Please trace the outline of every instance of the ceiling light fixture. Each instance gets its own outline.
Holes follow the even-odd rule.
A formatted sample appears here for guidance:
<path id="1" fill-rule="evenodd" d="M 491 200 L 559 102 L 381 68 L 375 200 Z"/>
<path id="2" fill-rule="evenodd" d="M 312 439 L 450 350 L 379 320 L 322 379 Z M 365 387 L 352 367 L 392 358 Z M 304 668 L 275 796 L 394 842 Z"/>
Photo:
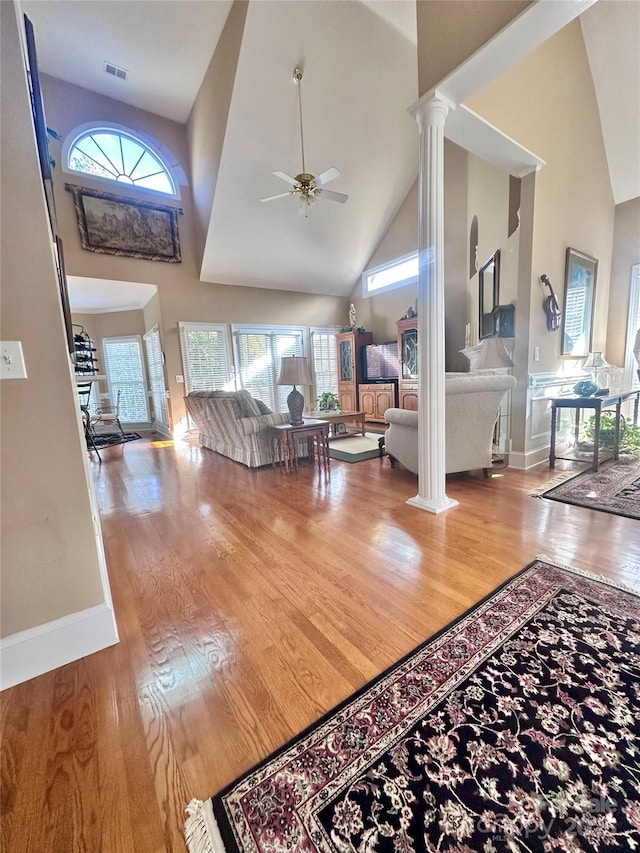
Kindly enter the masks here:
<path id="1" fill-rule="evenodd" d="M 307 217 L 309 208 L 318 197 L 344 204 L 348 199 L 348 195 L 323 189 L 323 185 L 341 175 L 340 171 L 333 166 L 316 177 L 306 171 L 304 147 L 304 138 L 302 112 L 301 82 L 303 73 L 301 68 L 295 67 L 292 78 L 298 87 L 298 96 L 300 131 L 302 166 L 302 171 L 295 178 L 279 170 L 271 173 L 293 186 L 291 190 L 261 199 L 261 202 L 267 202 L 289 196 L 296 196 L 299 204 L 299 215 Z"/>

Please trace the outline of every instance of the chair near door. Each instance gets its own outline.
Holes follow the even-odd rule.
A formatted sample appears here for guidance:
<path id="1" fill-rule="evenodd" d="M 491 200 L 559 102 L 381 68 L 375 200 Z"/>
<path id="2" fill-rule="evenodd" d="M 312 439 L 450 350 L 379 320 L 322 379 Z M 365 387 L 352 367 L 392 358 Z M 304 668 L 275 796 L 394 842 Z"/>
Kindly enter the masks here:
<path id="1" fill-rule="evenodd" d="M 91 383 L 77 383 L 77 391 L 79 399 L 83 422 L 85 437 L 87 448 L 95 451 L 101 461 L 101 459 L 99 451 L 95 443 L 92 425 L 92 416 L 89 408 L 91 392 Z"/>
<path id="2" fill-rule="evenodd" d="M 103 405 L 94 412 L 90 414 L 90 429 L 95 433 L 97 424 L 115 424 L 124 438 L 125 433 L 121 424 L 119 416 L 120 403 L 121 399 L 121 390 L 117 389 L 116 402 L 115 406 Z"/>

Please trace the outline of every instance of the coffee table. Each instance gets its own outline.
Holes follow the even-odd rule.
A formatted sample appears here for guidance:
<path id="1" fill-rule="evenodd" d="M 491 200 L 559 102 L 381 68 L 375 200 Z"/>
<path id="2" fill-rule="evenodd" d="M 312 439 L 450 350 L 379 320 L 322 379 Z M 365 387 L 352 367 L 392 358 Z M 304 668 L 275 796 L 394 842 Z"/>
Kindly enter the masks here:
<path id="1" fill-rule="evenodd" d="M 328 421 L 330 425 L 330 439 L 346 438 L 355 435 L 365 435 L 365 413 L 356 411 L 321 410 L 317 411 L 305 413 L 304 417 L 306 417 Z"/>

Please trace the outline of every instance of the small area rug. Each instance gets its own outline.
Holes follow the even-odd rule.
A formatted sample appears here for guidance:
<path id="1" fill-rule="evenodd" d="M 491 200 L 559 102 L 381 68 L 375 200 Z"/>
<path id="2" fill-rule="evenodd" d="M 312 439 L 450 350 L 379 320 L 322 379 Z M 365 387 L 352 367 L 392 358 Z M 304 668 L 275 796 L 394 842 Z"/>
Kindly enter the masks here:
<path id="1" fill-rule="evenodd" d="M 640 849 L 640 718 L 638 704 L 640 676 L 640 596 L 622 586 L 539 559 L 335 710 L 206 803 L 191 801 L 185 831 L 190 853 L 268 853 L 343 853 L 347 851 L 457 853 L 628 851 Z"/>
<path id="2" fill-rule="evenodd" d="M 380 456 L 379 445 L 380 434 L 366 432 L 364 436 L 358 435 L 348 438 L 342 438 L 330 440 L 329 444 L 330 450 L 329 452 L 330 458 L 351 463 L 358 462 Z"/>
<path id="3" fill-rule="evenodd" d="M 128 432 L 123 435 L 120 433 L 98 433 L 94 434 L 94 439 L 95 445 L 98 450 L 101 450 L 105 448 L 122 444 L 142 438 L 139 433 L 132 432 Z M 87 446 L 89 450 L 94 449 L 90 442 L 87 442 Z"/>
<path id="4" fill-rule="evenodd" d="M 640 460 L 636 457 L 627 457 L 611 463 L 605 463 L 596 473 L 590 470 L 571 477 L 558 485 L 551 484 L 550 488 L 538 490 L 537 496 L 596 510 L 637 519 L 640 519 Z"/>

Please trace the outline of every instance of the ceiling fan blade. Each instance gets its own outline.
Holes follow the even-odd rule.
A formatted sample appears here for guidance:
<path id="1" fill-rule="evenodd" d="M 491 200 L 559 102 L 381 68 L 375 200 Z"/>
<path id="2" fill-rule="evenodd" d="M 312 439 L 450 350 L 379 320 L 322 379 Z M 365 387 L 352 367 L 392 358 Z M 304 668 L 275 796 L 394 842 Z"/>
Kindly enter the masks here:
<path id="1" fill-rule="evenodd" d="M 315 178 L 316 185 L 321 186 L 338 177 L 342 174 L 336 167 L 331 167 L 325 171 Z"/>
<path id="2" fill-rule="evenodd" d="M 288 191 L 260 199 L 261 202 L 267 202 L 292 195 L 292 191 Z"/>
<path id="3" fill-rule="evenodd" d="M 321 190 L 317 193 L 316 197 L 325 199 L 330 200 L 341 203 L 345 203 L 349 197 L 347 194 L 334 192 L 329 190 Z"/>
<path id="4" fill-rule="evenodd" d="M 281 171 L 273 171 L 272 174 L 278 177 L 291 185 L 295 185 L 297 182 L 295 178 Z"/>

